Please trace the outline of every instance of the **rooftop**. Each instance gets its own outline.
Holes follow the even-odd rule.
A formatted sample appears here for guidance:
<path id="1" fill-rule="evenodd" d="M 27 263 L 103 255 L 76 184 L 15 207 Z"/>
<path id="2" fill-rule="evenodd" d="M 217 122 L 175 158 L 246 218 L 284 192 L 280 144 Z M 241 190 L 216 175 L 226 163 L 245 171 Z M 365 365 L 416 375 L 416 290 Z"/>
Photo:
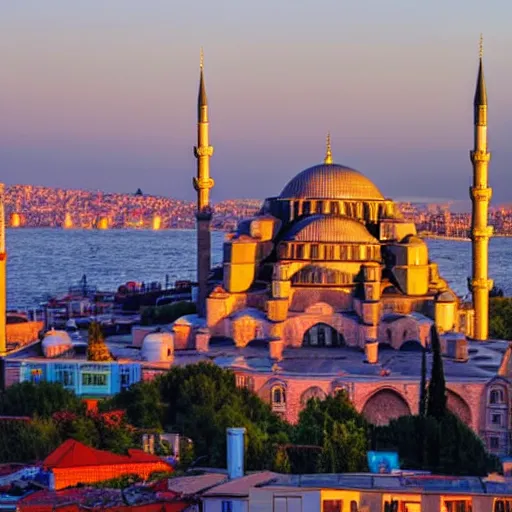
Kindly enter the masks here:
<path id="1" fill-rule="evenodd" d="M 374 365 L 366 364 L 363 352 L 356 348 L 345 347 L 337 348 L 302 347 L 284 349 L 283 360 L 275 367 L 275 362 L 269 356 L 268 342 L 264 340 L 256 340 L 244 348 L 236 348 L 231 340 L 220 342 L 213 341 L 207 354 L 190 350 L 175 351 L 173 365 L 184 365 L 197 363 L 203 361 L 210 361 L 221 367 L 261 373 L 271 373 L 290 377 L 307 375 L 312 377 L 329 378 L 340 376 L 350 377 L 355 380 L 381 380 L 385 378 L 390 380 L 420 378 L 421 350 L 394 350 L 381 343 L 379 351 L 379 363 Z M 447 357 L 443 358 L 445 374 L 449 381 L 488 380 L 496 376 L 502 362 L 503 356 L 509 345 L 508 341 L 495 340 L 486 342 L 468 341 L 469 357 L 468 362 L 460 362 Z M 140 349 L 119 341 L 106 343 L 117 361 L 122 363 L 139 362 L 146 367 L 160 369 L 169 368 L 169 363 L 153 363 L 142 361 Z M 7 361 L 21 360 L 34 364 L 43 361 L 63 362 L 86 361 L 85 353 L 62 359 L 47 359 L 42 356 L 39 345 L 36 343 L 8 356 Z M 427 354 L 428 367 L 431 362 L 431 354 Z M 389 374 L 383 378 L 383 369 Z"/>
<path id="2" fill-rule="evenodd" d="M 342 474 L 279 475 L 278 479 L 261 486 L 277 487 L 323 488 L 346 489 L 391 490 L 395 492 L 423 492 L 459 494 L 489 494 L 512 495 L 512 482 L 499 481 L 478 477 L 459 477 L 435 475 L 416 474 L 412 472 L 400 472 L 396 474 Z"/>

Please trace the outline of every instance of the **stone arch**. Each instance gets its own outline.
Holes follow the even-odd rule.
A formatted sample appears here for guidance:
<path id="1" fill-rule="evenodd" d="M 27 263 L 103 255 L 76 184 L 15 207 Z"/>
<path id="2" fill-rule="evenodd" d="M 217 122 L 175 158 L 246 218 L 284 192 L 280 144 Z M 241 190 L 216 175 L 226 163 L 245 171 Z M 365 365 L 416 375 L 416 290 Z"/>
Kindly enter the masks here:
<path id="1" fill-rule="evenodd" d="M 418 351 L 420 352 L 424 350 L 423 346 L 419 341 L 413 340 L 409 340 L 407 341 L 406 341 L 401 345 L 399 350 L 402 351 Z"/>
<path id="2" fill-rule="evenodd" d="M 464 423 L 469 426 L 473 425 L 472 424 L 472 417 L 471 410 L 469 406 L 465 400 L 458 394 L 448 389 L 446 393 L 447 403 L 447 409 L 454 414 Z"/>
<path id="3" fill-rule="evenodd" d="M 316 399 L 323 400 L 326 398 L 326 394 L 319 386 L 314 386 L 309 388 L 303 392 L 300 399 L 302 407 L 305 407 L 310 399 Z"/>
<path id="4" fill-rule="evenodd" d="M 232 337 L 222 336 L 212 336 L 209 341 L 209 346 L 213 348 L 219 347 L 232 347 L 236 346 L 235 342 Z"/>
<path id="5" fill-rule="evenodd" d="M 341 290 L 335 290 L 327 288 L 323 289 L 313 288 L 293 288 L 293 295 L 290 306 L 290 311 L 302 312 L 306 311 L 311 306 L 317 303 L 323 302 L 331 306 L 334 310 L 339 311 L 350 310 L 352 307 L 352 296 L 349 290 L 345 291 Z"/>
<path id="6" fill-rule="evenodd" d="M 374 393 L 366 402 L 363 408 L 362 413 L 369 422 L 376 425 L 386 425 L 393 419 L 403 416 L 412 414 L 410 408 L 407 402 L 399 392 L 389 388 L 384 388 Z"/>
<path id="7" fill-rule="evenodd" d="M 343 335 L 335 327 L 323 322 L 317 322 L 304 333 L 302 344 L 303 346 L 316 347 L 337 347 L 346 345 Z"/>
<path id="8" fill-rule="evenodd" d="M 352 346 L 357 345 L 358 341 L 358 335 L 360 326 L 358 320 L 355 316 L 346 316 L 339 313 L 335 313 L 331 315 L 298 315 L 290 317 L 286 320 L 284 328 L 284 338 L 288 341 L 288 346 L 301 347 L 303 343 L 304 336 L 308 330 L 317 324 L 321 323 L 331 327 L 343 336 L 344 344 Z"/>

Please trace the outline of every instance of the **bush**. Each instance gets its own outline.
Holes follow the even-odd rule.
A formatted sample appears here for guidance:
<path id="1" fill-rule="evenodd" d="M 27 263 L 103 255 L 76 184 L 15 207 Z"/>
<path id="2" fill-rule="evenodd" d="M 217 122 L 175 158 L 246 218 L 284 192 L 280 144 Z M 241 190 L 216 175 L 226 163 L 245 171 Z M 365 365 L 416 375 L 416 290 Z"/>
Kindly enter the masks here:
<path id="1" fill-rule="evenodd" d="M 145 326 L 167 324 L 171 323 L 183 316 L 190 314 L 195 314 L 197 310 L 195 303 L 186 301 L 181 301 L 176 303 L 159 306 L 148 307 L 143 310 L 141 316 L 141 325 Z"/>

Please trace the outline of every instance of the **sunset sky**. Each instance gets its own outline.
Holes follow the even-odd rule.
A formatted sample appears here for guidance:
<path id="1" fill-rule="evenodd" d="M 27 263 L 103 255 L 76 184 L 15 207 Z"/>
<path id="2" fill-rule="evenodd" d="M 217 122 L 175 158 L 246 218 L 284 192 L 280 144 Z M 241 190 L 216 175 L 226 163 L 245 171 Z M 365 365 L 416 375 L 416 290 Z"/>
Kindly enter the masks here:
<path id="1" fill-rule="evenodd" d="M 230 197 L 260 198 L 279 194 L 287 181 L 301 170 L 323 160 L 326 131 L 332 131 L 334 161 L 358 169 L 375 182 L 386 196 L 396 198 L 440 198 L 467 199 L 471 175 L 469 152 L 472 145 L 472 105 L 477 67 L 479 34 L 485 33 L 485 71 L 489 95 L 490 148 L 493 152 L 490 173 L 495 202 L 512 202 L 512 41 L 510 0 L 429 0 L 259 0 L 253 3 L 242 0 L 3 0 L 0 11 L 0 179 L 8 184 L 18 183 L 127 192 L 142 188 L 144 192 L 192 200 L 193 196 L 195 130 L 199 48 L 204 46 L 206 82 L 210 106 L 211 138 L 216 151 L 211 165 L 216 184 L 212 194 L 214 201 Z"/>

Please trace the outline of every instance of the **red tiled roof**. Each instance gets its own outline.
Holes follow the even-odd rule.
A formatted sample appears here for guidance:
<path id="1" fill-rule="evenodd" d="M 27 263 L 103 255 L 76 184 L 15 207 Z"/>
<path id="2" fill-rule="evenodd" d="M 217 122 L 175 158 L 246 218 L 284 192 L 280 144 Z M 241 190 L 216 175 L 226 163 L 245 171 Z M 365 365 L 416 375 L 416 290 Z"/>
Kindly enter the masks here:
<path id="1" fill-rule="evenodd" d="M 68 439 L 62 444 L 44 460 L 43 465 L 46 468 L 68 468 L 90 466 L 96 466 L 122 464 L 139 463 L 166 462 L 154 455 L 148 454 L 140 450 L 129 450 L 128 456 L 119 455 L 109 452 L 92 448 L 85 445 L 73 439 Z"/>

